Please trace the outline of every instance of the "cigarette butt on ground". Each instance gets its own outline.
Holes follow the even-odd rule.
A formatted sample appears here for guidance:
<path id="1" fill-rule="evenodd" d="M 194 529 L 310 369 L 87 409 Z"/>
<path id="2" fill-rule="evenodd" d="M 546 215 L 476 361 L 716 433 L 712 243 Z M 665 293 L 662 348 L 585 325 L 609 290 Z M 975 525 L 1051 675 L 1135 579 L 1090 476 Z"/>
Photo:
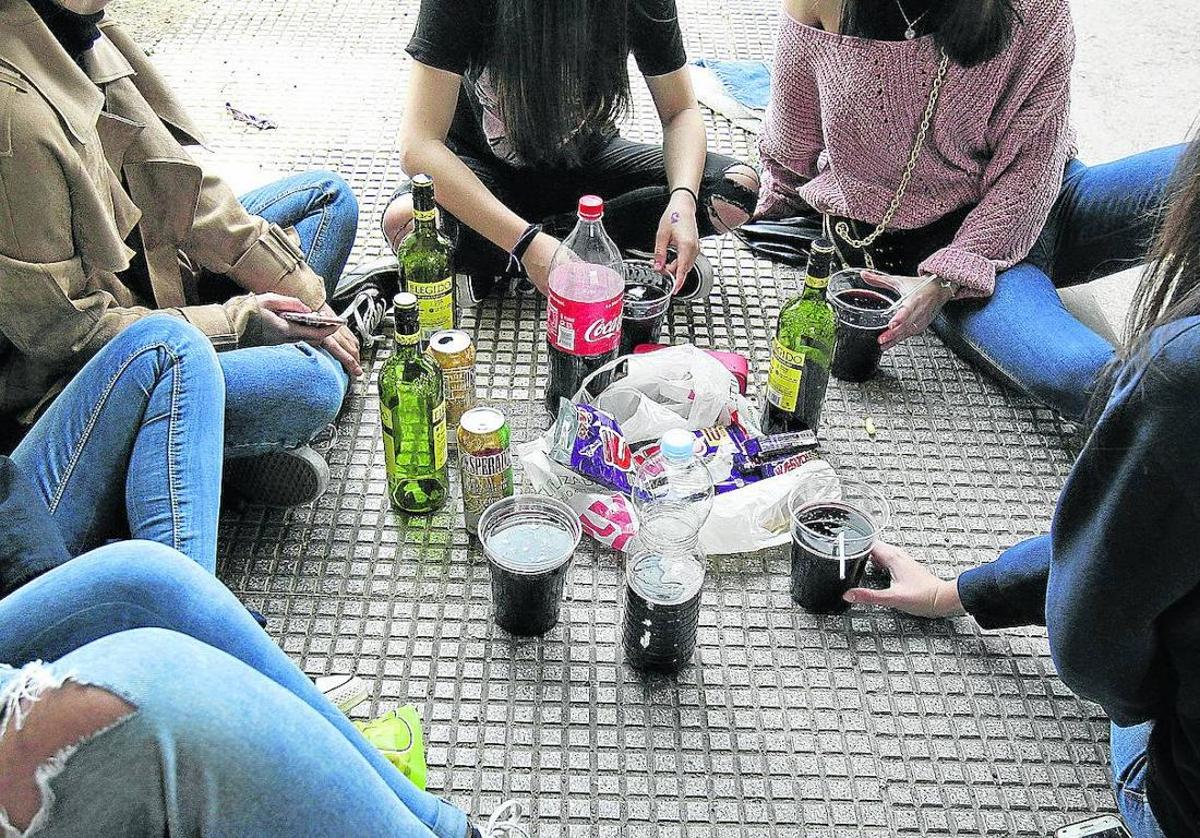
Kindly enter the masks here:
<path id="1" fill-rule="evenodd" d="M 876 436 L 877 430 L 872 418 L 868 417 L 865 420 L 865 429 L 868 435 L 873 438 Z"/>

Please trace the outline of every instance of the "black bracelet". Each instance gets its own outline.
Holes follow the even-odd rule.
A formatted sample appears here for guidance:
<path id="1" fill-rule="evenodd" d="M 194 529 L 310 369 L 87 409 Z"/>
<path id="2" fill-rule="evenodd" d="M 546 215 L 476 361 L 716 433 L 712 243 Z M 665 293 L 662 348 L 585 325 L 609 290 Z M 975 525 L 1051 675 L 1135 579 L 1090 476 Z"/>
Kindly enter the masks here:
<path id="1" fill-rule="evenodd" d="M 676 192 L 683 191 L 688 193 L 693 199 L 696 206 L 699 207 L 699 197 L 696 191 L 686 186 L 678 186 L 670 190 L 670 195 L 673 196 Z"/>
<path id="2" fill-rule="evenodd" d="M 527 251 L 536 237 L 542 232 L 543 227 L 539 224 L 530 224 L 522 234 L 510 253 L 510 272 L 517 273 L 524 270 L 523 259 Z"/>

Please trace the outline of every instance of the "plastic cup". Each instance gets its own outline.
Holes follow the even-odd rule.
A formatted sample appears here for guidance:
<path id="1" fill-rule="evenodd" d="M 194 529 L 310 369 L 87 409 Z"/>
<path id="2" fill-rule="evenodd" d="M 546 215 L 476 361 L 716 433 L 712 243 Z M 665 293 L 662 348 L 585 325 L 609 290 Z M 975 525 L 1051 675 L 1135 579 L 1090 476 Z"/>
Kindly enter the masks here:
<path id="1" fill-rule="evenodd" d="M 831 474 L 819 474 L 804 480 L 794 491 L 790 499 L 792 545 L 791 554 L 791 591 L 793 600 L 812 613 L 839 614 L 849 608 L 842 595 L 861 583 L 871 550 L 890 521 L 890 505 L 884 496 L 868 484 L 852 479 L 841 479 Z"/>
<path id="2" fill-rule="evenodd" d="M 659 342 L 664 322 L 672 301 L 673 278 L 661 275 L 650 268 L 636 263 L 627 263 L 622 322 L 622 333 L 619 355 L 630 355 L 638 345 Z"/>
<path id="3" fill-rule="evenodd" d="M 627 561 L 623 643 L 626 661 L 639 670 L 669 673 L 678 671 L 691 659 L 695 648 L 705 568 L 701 560 L 693 555 L 652 550 L 639 553 Z"/>
<path id="4" fill-rule="evenodd" d="M 865 382 L 877 373 L 882 354 L 879 338 L 894 315 L 894 306 L 900 295 L 892 289 L 868 282 L 860 269 L 848 269 L 835 274 L 830 281 L 827 296 L 837 316 L 834 351 L 830 374 L 842 381 Z"/>
<path id="5" fill-rule="evenodd" d="M 492 594 L 497 625 L 515 635 L 532 636 L 544 634 L 557 624 L 569 565 L 583 533 L 578 517 L 565 503 L 549 497 L 536 495 L 516 495 L 496 502 L 489 506 L 480 519 L 479 534 L 491 570 Z"/>

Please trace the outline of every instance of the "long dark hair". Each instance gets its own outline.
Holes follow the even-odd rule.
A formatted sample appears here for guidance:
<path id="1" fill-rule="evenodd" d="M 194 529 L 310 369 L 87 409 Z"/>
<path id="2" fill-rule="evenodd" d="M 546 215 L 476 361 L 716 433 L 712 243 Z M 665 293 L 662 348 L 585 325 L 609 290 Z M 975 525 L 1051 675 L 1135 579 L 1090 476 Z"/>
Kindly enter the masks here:
<path id="1" fill-rule="evenodd" d="M 493 51 L 488 65 L 495 83 L 500 114 L 506 125 L 507 138 L 522 160 L 530 164 L 578 164 L 579 143 L 563 140 L 589 134 L 589 129 L 609 124 L 626 110 L 631 99 L 627 65 L 629 46 L 627 14 L 631 0 L 496 0 L 497 14 Z"/>
<path id="2" fill-rule="evenodd" d="M 1152 332 L 1158 327 L 1182 318 L 1200 315 L 1200 135 L 1197 135 L 1178 163 L 1169 188 L 1151 257 L 1134 296 L 1126 323 L 1126 339 L 1117 356 L 1102 375 L 1092 404 L 1091 419 L 1098 419 L 1111 392 L 1121 365 L 1145 353 Z"/>
<path id="3" fill-rule="evenodd" d="M 1009 46 L 1019 16 L 1011 0 L 843 0 L 840 30 L 843 34 L 867 38 L 894 40 L 901 37 L 906 27 L 904 15 L 915 21 L 921 14 L 920 32 L 934 32 L 935 43 L 946 51 L 953 62 L 965 67 L 973 67 L 997 56 Z"/>

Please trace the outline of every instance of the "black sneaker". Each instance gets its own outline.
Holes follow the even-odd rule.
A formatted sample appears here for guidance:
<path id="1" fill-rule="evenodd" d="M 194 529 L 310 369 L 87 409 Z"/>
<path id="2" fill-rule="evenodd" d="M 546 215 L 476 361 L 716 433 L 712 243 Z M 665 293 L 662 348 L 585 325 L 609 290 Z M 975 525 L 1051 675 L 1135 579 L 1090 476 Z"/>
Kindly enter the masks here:
<path id="1" fill-rule="evenodd" d="M 371 285 L 364 285 L 351 302 L 341 313 L 351 331 L 358 339 L 361 346 L 366 347 L 372 345 L 381 339 L 381 325 L 389 307 L 387 299 L 379 288 Z"/>
<path id="2" fill-rule="evenodd" d="M 224 487 L 250 503 L 277 508 L 287 508 L 310 504 L 324 493 L 329 484 L 330 472 L 326 460 L 309 445 L 294 449 L 276 451 L 260 455 L 226 460 L 224 468 Z"/>
<path id="3" fill-rule="evenodd" d="M 704 253 L 698 253 L 694 265 L 685 278 L 681 287 L 672 297 L 677 300 L 705 299 L 711 294 L 714 284 L 714 270 L 711 262 Z M 635 250 L 628 250 L 625 255 L 632 258 L 627 264 L 634 262 L 649 264 L 653 263 L 654 253 Z"/>
<path id="4" fill-rule="evenodd" d="M 365 288 L 372 287 L 378 289 L 383 300 L 389 303 L 400 290 L 399 266 L 396 256 L 386 255 L 372 259 L 349 268 L 340 279 L 330 300 L 330 305 L 334 309 L 351 304 Z"/>

